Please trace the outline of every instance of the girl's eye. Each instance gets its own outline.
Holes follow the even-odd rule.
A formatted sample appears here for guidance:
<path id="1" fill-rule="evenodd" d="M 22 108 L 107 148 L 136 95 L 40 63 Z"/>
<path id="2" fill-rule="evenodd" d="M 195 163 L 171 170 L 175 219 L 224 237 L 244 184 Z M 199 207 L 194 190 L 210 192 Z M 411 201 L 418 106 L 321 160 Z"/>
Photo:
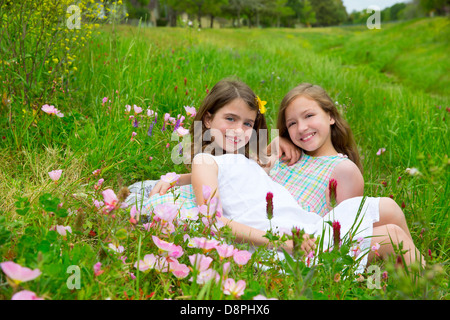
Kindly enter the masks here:
<path id="1" fill-rule="evenodd" d="M 289 128 L 296 123 L 292 122 L 287 124 L 287 128 Z"/>
<path id="2" fill-rule="evenodd" d="M 230 121 L 234 121 L 234 118 L 230 117 L 226 117 L 226 120 Z"/>
<path id="3" fill-rule="evenodd" d="M 315 115 L 312 114 L 308 114 L 307 113 L 306 118 L 309 118 Z"/>
<path id="4" fill-rule="evenodd" d="M 245 124 L 244 122 L 244 125 L 249 127 L 253 127 L 251 123 L 246 122 Z"/>

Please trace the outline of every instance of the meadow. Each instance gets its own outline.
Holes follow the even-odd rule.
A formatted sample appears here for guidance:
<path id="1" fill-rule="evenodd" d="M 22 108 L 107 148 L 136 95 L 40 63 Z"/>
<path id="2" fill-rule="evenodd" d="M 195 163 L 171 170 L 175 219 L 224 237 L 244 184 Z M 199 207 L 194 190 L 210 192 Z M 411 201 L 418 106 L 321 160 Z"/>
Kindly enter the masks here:
<path id="1" fill-rule="evenodd" d="M 379 31 L 362 27 L 343 27 L 300 29 L 236 29 L 144 28 L 121 25 L 104 25 L 80 50 L 73 62 L 76 68 L 67 87 L 55 85 L 51 93 L 26 105 L 20 95 L 3 98 L 2 105 L 0 153 L 0 254 L 2 262 L 11 261 L 38 272 L 28 280 L 14 280 L 0 272 L 0 299 L 11 299 L 16 293 L 27 290 L 44 299 L 141 299 L 172 300 L 273 298 L 278 299 L 449 299 L 449 202 L 450 196 L 449 121 L 450 117 L 449 66 L 449 19 L 432 18 L 383 25 Z M 246 82 L 266 104 L 268 128 L 275 128 L 278 106 L 285 93 L 299 82 L 311 82 L 326 89 L 352 127 L 363 162 L 366 195 L 391 197 L 402 207 L 415 242 L 427 261 L 426 269 L 399 267 L 395 259 L 379 264 L 378 280 L 373 273 L 355 274 L 355 261 L 347 256 L 352 244 L 344 244 L 340 250 L 322 254 L 312 265 L 304 259 L 276 262 L 271 251 L 261 247 L 248 257 L 246 244 L 236 244 L 228 228 L 214 229 L 214 213 L 195 219 L 178 217 L 149 224 L 133 207 L 121 208 L 127 187 L 138 180 L 157 179 L 169 172 L 185 173 L 190 170 L 184 163 L 174 164 L 173 156 L 178 154 L 181 138 L 173 134 L 173 123 L 163 120 L 166 112 L 176 120 L 184 116 L 183 126 L 188 129 L 192 119 L 186 112 L 185 106 L 198 108 L 202 100 L 217 81 L 226 77 L 234 77 Z M 215 247 L 218 238 L 227 250 L 232 244 L 237 254 L 225 253 Z M 46 113 L 40 108 L 52 104 L 63 116 Z M 272 267 L 264 271 L 254 266 L 265 260 Z M 59 178 L 48 174 L 55 170 L 62 170 Z"/>

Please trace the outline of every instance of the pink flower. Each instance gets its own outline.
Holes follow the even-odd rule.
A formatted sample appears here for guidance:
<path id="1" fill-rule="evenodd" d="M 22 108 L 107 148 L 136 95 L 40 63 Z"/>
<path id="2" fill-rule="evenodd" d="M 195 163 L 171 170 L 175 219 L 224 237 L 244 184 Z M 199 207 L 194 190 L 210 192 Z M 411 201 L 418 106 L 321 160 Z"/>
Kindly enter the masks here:
<path id="1" fill-rule="evenodd" d="M 4 262 L 0 263 L 0 265 L 3 271 L 7 276 L 9 278 L 16 284 L 20 284 L 19 283 L 28 281 L 33 280 L 38 277 L 41 273 L 40 269 L 36 269 L 32 270 L 26 267 L 23 267 L 11 261 L 6 261 L 8 262 Z"/>
<path id="2" fill-rule="evenodd" d="M 189 134 L 189 130 L 184 128 L 180 126 L 180 128 L 179 126 L 176 130 L 177 134 L 181 137 L 186 135 Z"/>
<path id="3" fill-rule="evenodd" d="M 52 230 L 53 230 L 60 234 L 60 235 L 65 237 L 67 234 L 67 232 L 72 233 L 72 230 L 70 226 L 68 226 L 56 225 L 49 229 Z"/>
<path id="4" fill-rule="evenodd" d="M 223 293 L 227 295 L 232 295 L 236 297 L 238 297 L 242 295 L 246 286 L 246 282 L 244 280 L 240 280 L 236 282 L 235 281 L 234 279 L 229 278 L 224 281 L 223 288 Z"/>
<path id="5" fill-rule="evenodd" d="M 155 244 L 160 250 L 168 252 L 168 256 L 170 257 L 177 258 L 181 257 L 183 255 L 183 251 L 181 246 L 178 246 L 172 243 L 167 242 L 158 238 L 159 237 L 153 236 L 152 237 L 153 241 Z"/>
<path id="6" fill-rule="evenodd" d="M 48 173 L 52 181 L 56 182 L 55 183 L 60 179 L 62 172 L 62 170 L 54 170 L 50 172 L 48 172 Z"/>
<path id="7" fill-rule="evenodd" d="M 180 177 L 180 175 L 179 175 L 174 172 L 170 172 L 165 175 L 163 175 L 161 176 L 161 180 L 168 183 L 172 186 L 174 186 L 179 179 Z"/>
<path id="8" fill-rule="evenodd" d="M 130 105 L 126 105 L 125 108 L 125 112 L 128 113 L 131 111 L 131 106 Z"/>
<path id="9" fill-rule="evenodd" d="M 112 189 L 107 189 L 102 192 L 102 194 L 104 198 L 104 202 L 109 212 L 115 209 L 119 202 L 119 201 L 116 195 Z"/>
<path id="10" fill-rule="evenodd" d="M 109 243 L 108 247 L 117 253 L 121 253 L 125 250 L 123 246 L 116 246 L 115 244 L 111 243 Z"/>
<path id="11" fill-rule="evenodd" d="M 337 181 L 334 179 L 330 179 L 328 189 L 329 187 L 329 193 L 330 203 L 333 208 L 336 206 L 337 202 Z"/>
<path id="12" fill-rule="evenodd" d="M 171 263 L 170 262 L 170 266 L 172 273 L 176 278 L 181 279 L 187 277 L 190 271 L 189 266 L 188 268 L 185 264 L 181 264 L 176 261 Z"/>
<path id="13" fill-rule="evenodd" d="M 204 251 L 208 251 L 213 249 L 220 243 L 216 240 L 212 239 L 213 240 L 208 240 L 207 238 L 203 238 L 195 237 L 192 239 L 195 248 L 200 248 L 204 250 Z"/>
<path id="14" fill-rule="evenodd" d="M 379 252 L 378 254 L 379 247 L 380 249 L 380 245 L 379 243 L 375 243 L 371 248 L 372 251 L 378 256 L 380 256 Z"/>
<path id="15" fill-rule="evenodd" d="M 64 117 L 64 115 L 56 108 L 52 105 L 51 105 L 46 104 L 41 107 L 41 110 L 48 114 L 53 115 L 55 115 L 59 117 Z"/>
<path id="16" fill-rule="evenodd" d="M 385 148 L 381 148 L 377 151 L 376 155 L 379 156 L 387 150 Z"/>
<path id="17" fill-rule="evenodd" d="M 253 297 L 253 300 L 277 300 L 279 299 L 273 298 L 268 298 L 260 294 L 258 295 Z"/>
<path id="18" fill-rule="evenodd" d="M 135 105 L 133 107 L 135 113 L 138 114 L 142 112 L 143 110 L 142 108 Z"/>
<path id="19" fill-rule="evenodd" d="M 210 268 L 204 271 L 201 271 L 197 276 L 196 282 L 199 284 L 204 284 L 208 282 L 208 281 L 215 280 L 217 283 L 220 279 L 220 275 L 214 270 Z"/>
<path id="20" fill-rule="evenodd" d="M 145 271 L 149 269 L 153 269 L 158 259 L 154 254 L 148 254 L 144 256 L 143 260 L 139 260 L 141 261 L 135 263 L 134 267 L 137 268 L 139 268 L 140 271 Z"/>
<path id="21" fill-rule="evenodd" d="M 184 107 L 184 108 L 187 114 L 187 116 L 190 116 L 192 118 L 196 116 L 196 112 L 197 112 L 195 107 L 185 106 Z"/>
<path id="22" fill-rule="evenodd" d="M 166 203 L 155 206 L 154 212 L 155 216 L 159 219 L 164 223 L 172 222 L 176 217 L 178 213 L 178 207 L 174 204 L 168 203 Z"/>
<path id="23" fill-rule="evenodd" d="M 266 196 L 266 211 L 267 217 L 270 221 L 273 217 L 273 194 L 272 192 L 268 192 Z"/>
<path id="24" fill-rule="evenodd" d="M 108 97 L 104 97 L 102 100 L 102 102 L 104 105 L 107 101 L 108 103 Z"/>
<path id="25" fill-rule="evenodd" d="M 206 203 L 210 196 L 212 191 L 211 187 L 210 187 L 206 185 L 202 185 L 202 191 L 203 197 L 205 201 L 205 203 Z"/>
<path id="26" fill-rule="evenodd" d="M 180 213 L 180 217 L 183 219 L 188 219 L 192 221 L 194 221 L 198 220 L 199 209 L 196 207 L 190 209 L 182 208 L 181 207 Z"/>
<path id="27" fill-rule="evenodd" d="M 23 290 L 21 291 L 16 293 L 12 296 L 11 300 L 44 300 L 44 299 L 37 296 L 36 293 L 27 290 Z"/>
<path id="28" fill-rule="evenodd" d="M 94 271 L 94 275 L 97 276 L 101 275 L 104 271 L 105 270 L 101 270 L 101 265 L 103 265 L 99 262 L 97 262 L 93 267 Z"/>
<path id="29" fill-rule="evenodd" d="M 234 254 L 234 249 L 235 249 L 233 245 L 223 244 L 219 245 L 218 245 L 215 247 L 221 259 L 227 258 L 233 256 Z"/>
<path id="30" fill-rule="evenodd" d="M 249 252 L 245 250 L 238 250 L 236 249 L 233 255 L 233 258 L 235 262 L 239 265 L 244 265 L 250 260 L 252 253 Z"/>
<path id="31" fill-rule="evenodd" d="M 199 272 L 204 271 L 208 269 L 210 265 L 213 260 L 211 257 L 208 257 L 202 254 L 194 254 L 189 256 L 189 259 L 193 267 L 199 271 Z"/>

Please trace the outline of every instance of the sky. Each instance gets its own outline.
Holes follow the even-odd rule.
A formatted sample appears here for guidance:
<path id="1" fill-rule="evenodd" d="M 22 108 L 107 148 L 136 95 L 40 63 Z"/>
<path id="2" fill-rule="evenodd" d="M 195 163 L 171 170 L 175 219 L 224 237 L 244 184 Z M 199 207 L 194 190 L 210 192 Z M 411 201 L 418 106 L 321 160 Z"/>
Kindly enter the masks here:
<path id="1" fill-rule="evenodd" d="M 382 10 L 387 7 L 389 7 L 397 3 L 403 2 L 406 3 L 406 2 L 410 2 L 410 0 L 343 0 L 343 3 L 346 8 L 347 12 L 350 13 L 354 10 L 359 11 L 367 9 L 369 6 L 374 5 L 378 6 Z"/>

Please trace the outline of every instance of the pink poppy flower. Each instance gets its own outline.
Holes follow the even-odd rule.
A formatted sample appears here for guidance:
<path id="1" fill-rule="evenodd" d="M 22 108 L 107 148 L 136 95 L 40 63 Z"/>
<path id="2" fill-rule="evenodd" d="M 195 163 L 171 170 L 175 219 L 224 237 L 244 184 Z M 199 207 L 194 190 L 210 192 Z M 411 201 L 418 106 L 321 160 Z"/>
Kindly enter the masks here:
<path id="1" fill-rule="evenodd" d="M 184 108 L 188 117 L 189 115 L 191 118 L 195 117 L 197 112 L 195 107 L 185 106 L 184 107 Z"/>
<path id="2" fill-rule="evenodd" d="M 16 293 L 12 296 L 11 300 L 45 300 L 42 298 L 37 296 L 34 292 L 26 290 L 22 290 L 22 291 Z"/>
<path id="3" fill-rule="evenodd" d="M 204 271 L 208 269 L 213 260 L 211 257 L 208 257 L 202 254 L 194 254 L 189 256 L 189 259 L 193 267 L 199 271 Z"/>
<path id="4" fill-rule="evenodd" d="M 216 280 L 216 284 L 220 279 L 220 275 L 215 270 L 211 269 L 206 269 L 208 270 L 202 271 L 197 275 L 197 277 L 196 282 L 199 284 L 204 284 L 212 280 Z M 192 281 L 193 281 L 192 277 L 191 280 Z"/>
<path id="5" fill-rule="evenodd" d="M 250 260 L 252 253 L 249 252 L 245 250 L 235 250 L 233 257 L 234 261 L 239 265 L 244 265 Z"/>
<path id="6" fill-rule="evenodd" d="M 65 237 L 67 234 L 67 232 L 72 233 L 72 230 L 70 226 L 68 226 L 56 225 L 49 229 L 55 231 L 60 234 L 60 235 Z"/>
<path id="7" fill-rule="evenodd" d="M 32 270 L 26 267 L 23 267 L 11 261 L 8 261 L 0 263 L 0 265 L 3 271 L 7 276 L 9 278 L 16 284 L 20 284 L 19 283 L 28 281 L 33 280 L 38 277 L 41 273 L 40 269 L 36 269 Z"/>
<path id="8" fill-rule="evenodd" d="M 151 269 L 153 269 L 158 259 L 154 254 L 148 254 L 144 256 L 143 260 L 139 260 L 141 261 L 135 263 L 134 266 L 135 268 L 139 268 L 140 271 L 145 271 Z"/>
<path id="9" fill-rule="evenodd" d="M 235 249 L 233 245 L 223 244 L 219 245 L 218 245 L 215 247 L 221 259 L 227 258 L 233 256 L 234 252 L 234 248 Z"/>
<path id="10" fill-rule="evenodd" d="M 195 237 L 191 240 L 194 242 L 194 247 L 203 249 L 204 251 L 208 251 L 214 249 L 219 243 L 219 241 L 213 239 L 211 240 L 208 239 L 203 237 Z"/>
<path id="11" fill-rule="evenodd" d="M 164 223 L 172 222 L 176 217 L 178 213 L 178 208 L 176 205 L 170 203 L 166 203 L 155 206 L 154 212 L 155 216 L 159 219 Z"/>
<path id="12" fill-rule="evenodd" d="M 56 182 L 55 183 L 60 179 L 62 172 L 62 170 L 54 170 L 50 172 L 48 172 L 48 173 L 52 181 Z"/>
<path id="13" fill-rule="evenodd" d="M 104 271 L 105 270 L 101 270 L 101 264 L 102 266 L 101 262 L 97 262 L 93 267 L 94 271 L 94 275 L 97 276 L 101 275 Z"/>
<path id="14" fill-rule="evenodd" d="M 64 117 L 64 115 L 56 108 L 52 105 L 51 105 L 46 104 L 41 107 L 41 110 L 48 114 L 53 115 L 55 115 L 59 117 Z"/>
<path id="15" fill-rule="evenodd" d="M 188 268 L 185 264 L 181 264 L 176 261 L 171 263 L 170 264 L 171 271 L 174 276 L 179 279 L 183 279 L 183 278 L 187 277 L 190 271 L 189 266 Z"/>
<path id="16" fill-rule="evenodd" d="M 246 288 L 246 283 L 244 280 L 240 280 L 236 282 L 235 281 L 234 279 L 229 278 L 224 281 L 223 286 L 223 293 L 227 295 L 232 295 L 236 297 L 240 297 L 244 292 L 245 286 Z"/>
<path id="17" fill-rule="evenodd" d="M 179 179 L 180 177 L 180 175 L 179 175 L 174 172 L 170 172 L 165 175 L 163 175 L 161 176 L 161 180 L 168 183 L 172 186 L 174 186 Z"/>
<path id="18" fill-rule="evenodd" d="M 137 114 L 141 113 L 143 110 L 142 108 L 135 105 L 133 105 L 134 112 Z"/>
<path id="19" fill-rule="evenodd" d="M 155 236 L 151 236 L 156 246 L 163 251 L 164 251 L 168 252 L 168 256 L 170 257 L 177 258 L 181 257 L 183 255 L 183 251 L 182 247 L 162 240 Z"/>

